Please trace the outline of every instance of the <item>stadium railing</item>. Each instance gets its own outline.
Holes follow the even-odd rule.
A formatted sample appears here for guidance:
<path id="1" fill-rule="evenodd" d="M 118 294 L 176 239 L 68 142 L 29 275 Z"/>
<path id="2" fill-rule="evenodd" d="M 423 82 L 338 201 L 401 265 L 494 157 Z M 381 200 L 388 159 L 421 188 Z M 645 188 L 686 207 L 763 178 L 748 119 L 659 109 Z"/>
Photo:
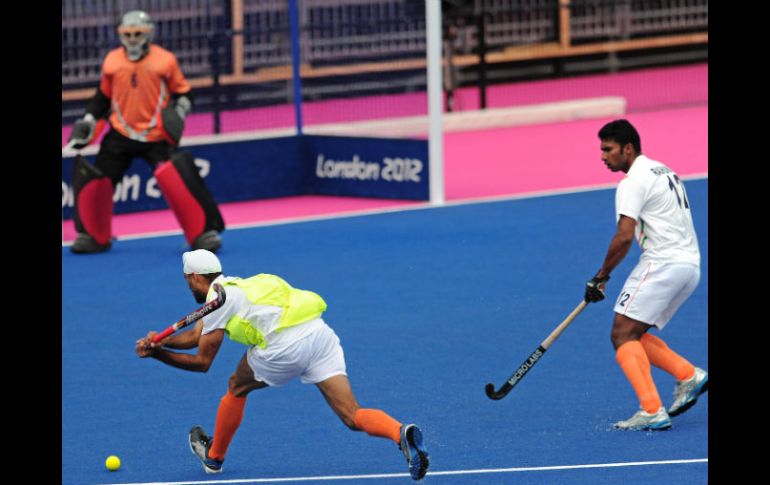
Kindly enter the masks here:
<path id="1" fill-rule="evenodd" d="M 708 44 L 708 0 L 669 0 L 657 3 L 644 0 L 471 0 L 464 2 L 448 2 L 444 12 L 445 27 L 453 24 L 459 33 L 453 37 L 454 53 L 450 62 L 456 67 L 482 72 L 487 65 L 659 49 Z M 150 13 L 156 25 L 156 41 L 173 51 L 194 88 L 220 88 L 292 82 L 291 47 L 289 35 L 288 0 L 187 0 L 181 3 L 146 0 L 135 3 Z M 424 4 L 422 0 L 298 0 L 301 54 L 300 75 L 304 80 L 356 75 L 373 75 L 425 69 L 426 64 Z M 108 50 L 119 45 L 114 30 L 121 13 L 112 0 L 62 0 L 62 102 L 82 101 L 92 96 L 100 75 L 101 60 Z M 336 90 L 350 89 L 340 83 Z"/>

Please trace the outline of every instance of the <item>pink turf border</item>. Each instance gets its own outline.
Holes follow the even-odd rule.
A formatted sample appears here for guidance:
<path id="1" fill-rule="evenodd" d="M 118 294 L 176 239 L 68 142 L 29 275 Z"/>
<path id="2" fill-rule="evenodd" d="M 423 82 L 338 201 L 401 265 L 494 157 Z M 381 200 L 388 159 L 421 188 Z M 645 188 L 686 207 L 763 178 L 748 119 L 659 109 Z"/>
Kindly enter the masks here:
<path id="1" fill-rule="evenodd" d="M 621 175 L 609 172 L 600 161 L 596 131 L 608 118 L 570 122 L 445 134 L 444 143 L 446 201 L 454 201 L 616 183 Z M 708 173 L 708 64 L 641 70 L 623 73 L 540 81 L 490 87 L 488 95 L 489 108 L 614 95 L 626 98 L 628 118 L 641 132 L 644 153 L 667 164 L 683 176 Z M 228 227 L 333 214 L 350 214 L 363 211 L 425 205 L 421 202 L 345 197 L 302 196 L 221 204 L 223 216 Z M 303 115 L 307 124 L 370 119 L 376 106 L 376 118 L 424 114 L 426 110 L 425 93 L 410 94 L 306 103 Z M 170 210 L 117 215 L 113 219 L 113 232 L 118 238 L 144 233 L 179 233 L 179 226 Z M 249 125 L 253 129 L 293 125 L 293 106 L 285 106 L 222 113 L 224 132 L 238 131 Z M 211 134 L 211 116 L 193 115 L 189 119 L 186 135 Z M 457 94 L 456 105 L 461 110 L 478 109 L 478 91 L 468 87 Z M 62 221 L 62 241 L 68 243 L 75 238 L 73 221 Z M 71 129 L 62 127 L 63 145 Z"/>
<path id="2" fill-rule="evenodd" d="M 623 175 L 609 172 L 600 160 L 597 131 L 610 118 L 445 134 L 445 192 L 447 201 L 454 201 L 616 183 Z M 708 107 L 702 106 L 628 114 L 627 118 L 639 129 L 642 137 L 642 150 L 648 156 L 667 164 L 682 176 L 708 173 Z M 229 227 L 266 222 L 335 214 L 348 214 L 377 209 L 393 209 L 425 204 L 420 202 L 346 197 L 301 196 L 221 204 L 223 217 Z M 179 232 L 179 226 L 170 210 L 118 215 L 113 218 L 113 232 L 118 237 L 146 233 Z M 69 242 L 75 238 L 73 221 L 62 221 L 62 241 Z"/>

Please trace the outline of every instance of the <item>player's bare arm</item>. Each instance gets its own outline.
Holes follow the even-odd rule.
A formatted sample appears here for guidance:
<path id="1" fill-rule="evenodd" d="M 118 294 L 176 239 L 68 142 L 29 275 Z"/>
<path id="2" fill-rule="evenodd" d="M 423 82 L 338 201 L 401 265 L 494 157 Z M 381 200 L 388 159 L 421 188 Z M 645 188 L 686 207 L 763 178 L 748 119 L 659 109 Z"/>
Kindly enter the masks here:
<path id="1" fill-rule="evenodd" d="M 612 271 L 623 259 L 629 251 L 634 238 L 636 222 L 633 218 L 621 215 L 618 223 L 617 230 L 611 241 L 605 258 L 601 268 L 592 279 L 587 282 L 584 298 L 586 302 L 591 303 L 600 301 L 604 299 L 604 289 Z"/>
<path id="2" fill-rule="evenodd" d="M 150 331 L 145 337 L 141 338 L 136 341 L 136 353 L 141 357 L 148 357 L 152 355 L 154 348 L 166 347 L 176 349 L 190 349 L 197 346 L 201 335 L 203 321 L 201 320 L 190 330 L 181 332 L 177 334 L 171 335 L 156 343 L 152 340 L 159 333 L 155 331 Z"/>
<path id="3" fill-rule="evenodd" d="M 598 277 L 602 278 L 609 275 L 627 254 L 630 249 L 634 239 L 634 235 L 636 224 L 636 220 L 622 214 L 618 222 L 617 230 L 610 243 L 607 254 L 601 268 L 597 274 Z"/>
<path id="4" fill-rule="evenodd" d="M 203 320 L 199 320 L 194 327 L 187 331 L 182 331 L 165 338 L 159 343 L 154 344 L 152 345 L 176 349 L 191 349 L 197 347 L 200 340 L 203 327 Z M 148 336 L 151 340 L 151 336 L 148 333 Z"/>
<path id="5" fill-rule="evenodd" d="M 197 354 L 175 352 L 165 347 L 156 347 L 151 350 L 150 356 L 160 361 L 177 368 L 197 372 L 207 372 L 216 356 L 224 338 L 224 329 L 217 329 L 205 335 L 201 335 L 197 345 L 198 349 Z"/>

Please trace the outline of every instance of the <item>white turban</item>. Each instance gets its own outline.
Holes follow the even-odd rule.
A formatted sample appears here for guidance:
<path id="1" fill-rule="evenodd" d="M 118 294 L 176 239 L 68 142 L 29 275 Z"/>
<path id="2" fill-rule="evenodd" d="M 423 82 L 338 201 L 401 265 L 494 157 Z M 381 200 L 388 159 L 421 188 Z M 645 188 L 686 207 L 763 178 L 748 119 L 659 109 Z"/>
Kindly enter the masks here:
<path id="1" fill-rule="evenodd" d="M 218 273 L 222 272 L 222 267 L 220 261 L 214 253 L 204 249 L 195 250 L 183 253 L 183 270 L 185 274 L 190 274 L 194 273 L 199 274 L 205 274 Z"/>

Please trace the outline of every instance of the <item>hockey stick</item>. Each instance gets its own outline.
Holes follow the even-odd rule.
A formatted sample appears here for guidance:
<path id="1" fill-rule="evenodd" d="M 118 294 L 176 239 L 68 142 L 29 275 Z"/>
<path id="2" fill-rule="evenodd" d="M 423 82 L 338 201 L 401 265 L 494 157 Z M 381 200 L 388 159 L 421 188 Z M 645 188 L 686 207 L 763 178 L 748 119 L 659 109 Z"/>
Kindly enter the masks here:
<path id="1" fill-rule="evenodd" d="M 217 295 L 216 299 L 212 300 L 193 312 L 184 317 L 153 337 L 153 343 L 157 343 L 174 332 L 191 324 L 222 306 L 226 299 L 226 294 L 223 288 L 220 284 L 214 284 L 214 289 Z"/>
<path id="2" fill-rule="evenodd" d="M 507 381 L 495 392 L 493 383 L 488 383 L 485 388 L 486 395 L 491 399 L 495 400 L 499 400 L 506 396 L 512 389 L 527 373 L 539 360 L 550 346 L 585 307 L 587 303 L 584 299 L 567 317 L 564 321 L 560 323 L 529 357 L 519 367 Z"/>

